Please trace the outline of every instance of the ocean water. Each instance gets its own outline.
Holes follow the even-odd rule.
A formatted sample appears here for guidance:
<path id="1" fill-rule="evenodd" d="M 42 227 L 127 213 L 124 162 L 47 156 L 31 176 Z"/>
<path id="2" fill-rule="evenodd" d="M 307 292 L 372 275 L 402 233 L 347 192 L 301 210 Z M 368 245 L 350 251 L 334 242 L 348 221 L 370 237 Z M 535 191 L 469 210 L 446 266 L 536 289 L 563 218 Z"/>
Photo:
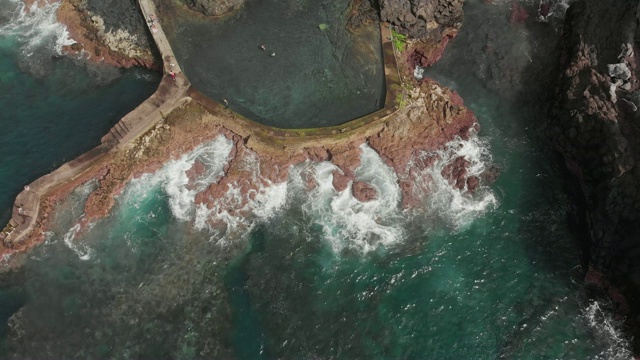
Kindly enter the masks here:
<path id="1" fill-rule="evenodd" d="M 396 176 L 368 146 L 362 145 L 362 166 L 355 171 L 358 179 L 370 182 L 380 194 L 377 200 L 360 204 L 348 191 L 338 192 L 331 187 L 333 163 L 304 163 L 293 168 L 288 182 L 263 187 L 245 207 L 247 217 L 227 212 L 225 204 L 238 200 L 239 190 L 232 187 L 211 211 L 193 204 L 197 189 L 217 180 L 230 157 L 230 142 L 221 136 L 166 164 L 161 170 L 129 182 L 111 215 L 78 232 L 84 202 L 95 184 L 83 185 L 61 204 L 45 243 L 30 254 L 20 270 L 1 277 L 0 313 L 6 321 L 3 355 L 10 358 L 100 358 L 257 359 L 261 358 L 322 359 L 630 359 L 629 345 L 620 331 L 620 322 L 608 313 L 607 304 L 587 299 L 580 286 L 577 251 L 564 219 L 568 203 L 556 174 L 532 133 L 530 116 L 510 100 L 487 88 L 487 81 L 478 75 L 465 54 L 477 35 L 477 27 L 465 27 L 429 75 L 457 89 L 478 117 L 483 130 L 468 141 L 455 140 L 440 155 L 442 159 L 415 179 L 422 206 L 410 211 L 402 210 Z M 471 196 L 451 189 L 438 174 L 445 164 L 458 156 L 466 156 L 476 173 L 495 165 L 501 170 L 497 181 Z M 465 24 L 494 21 L 498 30 L 520 42 L 514 48 L 525 49 L 529 38 L 512 35 L 525 29 L 510 26 L 506 20 L 508 5 L 491 7 L 479 1 L 467 1 Z M 187 186 L 184 173 L 197 159 L 206 164 L 206 172 L 197 180 L 196 189 Z M 309 192 L 302 178 L 305 174 L 313 176 L 319 186 Z"/>
<path id="2" fill-rule="evenodd" d="M 156 74 L 141 70 L 122 72 L 97 66 L 80 66 L 69 59 L 60 57 L 58 52 L 67 39 L 64 28 L 55 22 L 54 5 L 50 5 L 29 15 L 21 15 L 22 7 L 18 1 L 0 0 L 0 109 L 0 125 L 3 129 L 0 134 L 0 222 L 5 223 L 10 218 L 12 202 L 25 185 L 95 146 L 100 145 L 100 138 L 122 117 L 155 91 L 160 78 Z"/>

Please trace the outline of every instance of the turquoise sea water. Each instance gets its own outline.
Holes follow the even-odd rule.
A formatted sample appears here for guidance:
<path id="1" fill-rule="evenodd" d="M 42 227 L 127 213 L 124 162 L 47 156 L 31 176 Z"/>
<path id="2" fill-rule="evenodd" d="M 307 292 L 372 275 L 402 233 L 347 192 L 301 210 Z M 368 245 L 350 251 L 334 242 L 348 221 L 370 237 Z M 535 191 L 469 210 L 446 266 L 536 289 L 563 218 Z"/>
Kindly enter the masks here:
<path id="1" fill-rule="evenodd" d="M 223 169 L 230 149 L 228 140 L 220 137 L 158 171 L 131 182 L 119 198 L 114 212 L 81 235 L 76 232 L 83 204 L 94 183 L 81 187 L 62 203 L 46 242 L 28 256 L 21 270 L 1 279 L 0 312 L 12 330 L 4 333 L 4 355 L 14 358 L 56 358 L 299 359 L 629 359 L 626 342 L 603 304 L 586 299 L 575 276 L 579 259 L 566 224 L 565 213 L 568 203 L 548 159 L 531 136 L 530 117 L 508 100 L 486 88 L 464 56 L 477 30 L 464 28 L 441 62 L 429 74 L 459 91 L 482 125 L 481 136 L 453 149 L 478 165 L 496 164 L 501 172 L 497 181 L 472 198 L 436 184 L 416 211 L 400 210 L 394 176 L 371 149 L 363 148 L 362 166 L 355 174 L 375 184 L 380 199 L 363 206 L 346 193 L 337 193 L 330 188 L 332 164 L 307 164 L 293 170 L 289 182 L 262 189 L 246 207 L 252 215 L 240 218 L 224 211 L 209 213 L 193 205 L 194 190 L 187 188 L 182 173 L 196 158 L 206 163 L 211 179 Z M 497 7 L 487 12 L 482 1 L 468 1 L 466 24 L 504 16 L 504 8 Z M 307 192 L 299 174 L 312 169 L 319 187 Z M 202 219 L 216 219 L 226 227 L 208 228 Z M 220 204 L 237 198 L 233 188 Z M 144 89 L 145 80 L 130 80 Z"/>

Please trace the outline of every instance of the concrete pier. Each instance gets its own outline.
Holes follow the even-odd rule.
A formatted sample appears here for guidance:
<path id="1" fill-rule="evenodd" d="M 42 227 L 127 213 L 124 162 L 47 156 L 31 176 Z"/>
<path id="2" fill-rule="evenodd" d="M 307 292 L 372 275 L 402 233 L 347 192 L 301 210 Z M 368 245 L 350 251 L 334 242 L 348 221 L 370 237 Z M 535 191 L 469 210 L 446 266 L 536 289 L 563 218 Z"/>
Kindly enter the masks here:
<path id="1" fill-rule="evenodd" d="M 185 100 L 185 92 L 192 85 L 183 73 L 157 17 L 156 7 L 151 0 L 139 0 L 139 6 L 163 61 L 163 78 L 156 92 L 133 111 L 122 118 L 102 139 L 103 144 L 113 144 L 120 148 L 125 146 L 157 124 L 162 118 Z M 175 79 L 169 74 L 175 73 Z"/>
<path id="2" fill-rule="evenodd" d="M 190 99 L 185 95 L 191 84 L 182 72 L 163 30 L 156 16 L 156 8 L 151 0 L 139 0 L 140 9 L 145 19 L 156 19 L 147 24 L 163 60 L 163 77 L 156 92 L 132 111 L 123 117 L 102 139 L 102 144 L 79 157 L 63 165 L 51 173 L 44 176 L 31 183 L 16 197 L 10 222 L 0 232 L 0 240 L 6 249 L 11 249 L 29 238 L 36 227 L 41 203 L 44 197 L 60 186 L 79 177 L 86 171 L 105 160 L 107 153 L 125 148 L 152 128 L 174 109 Z M 172 71 L 175 75 L 175 79 L 170 75 Z"/>

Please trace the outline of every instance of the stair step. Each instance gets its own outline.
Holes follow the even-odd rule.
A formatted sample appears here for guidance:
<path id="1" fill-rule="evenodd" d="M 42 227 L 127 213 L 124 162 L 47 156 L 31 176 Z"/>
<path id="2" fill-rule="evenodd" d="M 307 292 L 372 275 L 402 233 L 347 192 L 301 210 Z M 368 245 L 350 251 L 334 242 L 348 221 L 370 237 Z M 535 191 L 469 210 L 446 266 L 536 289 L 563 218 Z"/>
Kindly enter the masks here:
<path id="1" fill-rule="evenodd" d="M 126 129 L 123 128 L 120 122 L 118 122 L 114 127 L 121 135 L 123 138 L 125 137 L 127 133 Z"/>
<path id="2" fill-rule="evenodd" d="M 124 137 L 119 133 L 115 127 L 113 127 L 110 131 L 114 136 L 118 142 Z"/>

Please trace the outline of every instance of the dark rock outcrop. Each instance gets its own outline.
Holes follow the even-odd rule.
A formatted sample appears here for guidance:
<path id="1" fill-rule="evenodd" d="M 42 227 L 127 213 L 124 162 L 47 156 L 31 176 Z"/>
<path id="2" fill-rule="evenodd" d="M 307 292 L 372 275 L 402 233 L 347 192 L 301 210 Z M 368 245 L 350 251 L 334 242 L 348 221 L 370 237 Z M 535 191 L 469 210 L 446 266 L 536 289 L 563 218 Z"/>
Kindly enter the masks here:
<path id="1" fill-rule="evenodd" d="M 563 156 L 570 179 L 570 189 L 576 204 L 575 223 L 586 228 L 581 238 L 587 272 L 586 279 L 606 279 L 590 284 L 614 301 L 617 311 L 625 316 L 636 341 L 635 352 L 639 350 L 640 280 L 640 126 L 640 95 L 637 77 L 638 66 L 639 0 L 578 0 L 568 10 L 563 33 L 561 61 L 563 70 L 559 80 L 557 101 L 545 130 L 553 141 L 556 150 Z M 625 301 L 618 293 L 624 294 Z"/>
<path id="2" fill-rule="evenodd" d="M 186 0 L 186 3 L 192 10 L 197 11 L 207 16 L 221 16 L 229 13 L 234 11 L 238 9 L 244 4 L 244 0 Z"/>
<path id="3" fill-rule="evenodd" d="M 374 22 L 378 22 L 379 18 L 376 4 L 369 0 L 352 0 L 350 3 L 349 10 L 347 18 L 347 28 L 353 31 L 357 31 L 364 26 L 366 26 Z"/>
<path id="4" fill-rule="evenodd" d="M 407 34 L 414 38 L 421 39 L 428 38 L 441 39 L 446 28 L 459 28 L 462 22 L 463 12 L 462 8 L 464 0 L 379 0 L 379 6 L 381 19 L 404 29 Z"/>

